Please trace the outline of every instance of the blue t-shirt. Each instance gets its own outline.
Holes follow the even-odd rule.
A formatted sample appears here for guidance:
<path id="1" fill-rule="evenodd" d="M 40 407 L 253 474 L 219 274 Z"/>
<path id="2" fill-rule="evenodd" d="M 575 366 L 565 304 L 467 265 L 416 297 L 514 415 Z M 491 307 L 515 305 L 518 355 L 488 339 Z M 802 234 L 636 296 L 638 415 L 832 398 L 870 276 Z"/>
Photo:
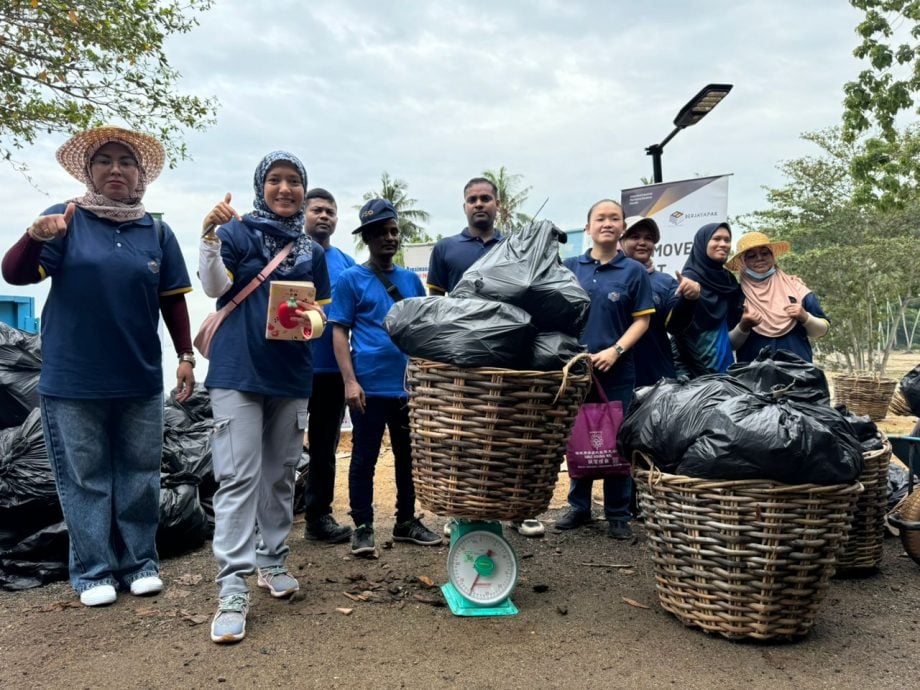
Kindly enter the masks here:
<path id="1" fill-rule="evenodd" d="M 582 334 L 581 341 L 592 354 L 613 346 L 633 322 L 636 317 L 654 313 L 655 309 L 648 274 L 644 266 L 619 251 L 610 262 L 603 264 L 591 257 L 591 249 L 583 255 L 566 259 L 563 264 L 574 273 L 580 285 L 589 295 L 591 299 L 587 324 Z M 635 385 L 635 367 L 632 349 L 618 360 L 610 371 L 596 374 L 598 379 L 606 390 Z"/>
<path id="2" fill-rule="evenodd" d="M 162 242 L 149 214 L 137 220 L 120 223 L 104 219 L 78 207 L 65 235 L 45 243 L 40 254 L 40 275 L 51 277 L 51 288 L 42 313 L 41 326 L 43 364 L 38 389 L 42 395 L 84 399 L 152 396 L 163 389 L 162 354 L 157 330 L 160 297 L 191 291 L 189 276 L 176 237 L 166 224 L 162 223 Z M 42 215 L 63 213 L 67 205 L 58 203 Z"/>
<path id="3" fill-rule="evenodd" d="M 314 341 L 313 350 L 313 373 L 337 373 L 339 369 L 334 354 L 332 342 L 332 335 L 333 329 L 330 325 L 319 340 Z M 340 275 L 347 269 L 355 265 L 355 260 L 350 256 L 335 247 L 330 246 L 325 252 L 327 270 L 333 291 Z"/>
<path id="4" fill-rule="evenodd" d="M 232 311 L 214 335 L 208 372 L 205 382 L 206 387 L 229 389 L 275 397 L 307 398 L 312 392 L 312 342 L 306 341 L 266 340 L 265 332 L 271 280 L 313 281 L 316 291 L 316 303 L 329 303 L 330 288 L 323 248 L 311 240 L 311 251 L 299 257 L 288 271 L 278 268 L 257 288 Z M 221 308 L 239 293 L 264 268 L 271 258 L 264 249 L 262 232 L 235 219 L 219 228 L 217 233 L 221 240 L 221 258 L 234 280 L 231 289 L 218 299 L 217 307 Z"/>
<path id="5" fill-rule="evenodd" d="M 480 258 L 486 254 L 504 238 L 498 231 L 486 242 L 471 233 L 467 227 L 460 234 L 444 238 L 438 241 L 432 251 L 426 282 L 429 288 L 435 288 L 450 293 L 460 280 L 464 272 L 468 269 Z"/>
<path id="6" fill-rule="evenodd" d="M 351 352 L 353 367 L 358 381 L 368 397 L 407 397 L 404 379 L 408 358 L 393 343 L 383 326 L 384 319 L 395 302 L 373 271 L 363 265 L 357 265 L 343 272 L 336 284 L 328 320 L 351 329 Z M 404 298 L 425 296 L 425 289 L 416 273 L 397 266 L 385 274 Z"/>
<path id="7" fill-rule="evenodd" d="M 780 337 L 770 337 L 759 334 L 752 330 L 744 343 L 737 351 L 736 358 L 739 363 L 753 361 L 764 347 L 768 347 L 772 352 L 781 349 L 791 351 L 807 362 L 813 362 L 813 351 L 804 326 L 797 322 L 791 331 Z M 817 297 L 812 292 L 804 297 L 802 304 L 803 308 L 810 314 L 818 318 L 828 320 Z"/>

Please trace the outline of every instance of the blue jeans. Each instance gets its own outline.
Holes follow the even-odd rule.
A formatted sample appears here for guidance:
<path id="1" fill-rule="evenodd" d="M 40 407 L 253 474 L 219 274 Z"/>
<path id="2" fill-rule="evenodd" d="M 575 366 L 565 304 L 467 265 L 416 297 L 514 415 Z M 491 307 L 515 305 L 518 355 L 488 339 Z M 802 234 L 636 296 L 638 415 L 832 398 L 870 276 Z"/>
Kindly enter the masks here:
<path id="1" fill-rule="evenodd" d="M 388 428 L 394 457 L 396 490 L 396 522 L 403 522 L 413 519 L 415 506 L 415 491 L 412 476 L 412 462 L 409 429 L 408 400 L 403 398 L 367 397 L 364 414 L 351 409 L 353 445 L 349 474 L 349 488 L 351 515 L 356 525 L 373 524 L 373 488 L 374 476 L 384 430 Z"/>
<path id="2" fill-rule="evenodd" d="M 616 475 L 603 478 L 604 516 L 609 521 L 629 521 L 631 517 L 629 508 L 632 491 L 632 478 L 627 475 L 621 476 Z M 591 515 L 593 479 L 570 479 L 570 489 L 568 495 L 568 502 L 573 511 L 586 516 Z M 633 387 L 604 387 L 608 401 L 621 400 L 625 414 L 633 396 Z M 585 402 L 596 402 L 600 400 L 595 391 L 591 390 Z"/>
<path id="3" fill-rule="evenodd" d="M 163 427 L 163 395 L 159 393 L 148 398 L 78 399 L 41 396 L 41 410 L 44 436 L 70 540 L 69 566 L 70 582 L 78 593 L 95 586 L 106 584 L 126 587 L 139 578 L 158 574 L 159 564 L 155 541 L 159 517 L 160 471 Z"/>

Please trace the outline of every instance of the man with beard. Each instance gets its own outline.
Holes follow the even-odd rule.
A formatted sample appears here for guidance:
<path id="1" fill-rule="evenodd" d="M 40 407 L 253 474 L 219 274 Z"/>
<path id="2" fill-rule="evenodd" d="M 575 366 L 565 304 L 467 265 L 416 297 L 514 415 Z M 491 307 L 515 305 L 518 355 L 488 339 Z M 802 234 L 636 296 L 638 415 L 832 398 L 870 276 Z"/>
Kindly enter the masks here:
<path id="1" fill-rule="evenodd" d="M 465 271 L 500 242 L 504 238 L 495 226 L 499 200 L 497 187 L 489 180 L 482 177 L 475 177 L 468 181 L 464 188 L 464 200 L 463 209 L 469 225 L 457 235 L 440 239 L 433 248 L 427 278 L 427 286 L 431 295 L 443 295 L 451 292 L 457 284 Z M 529 519 L 512 524 L 521 535 L 538 538 L 546 532 L 540 520 Z M 445 535 L 449 534 L 453 522 L 445 524 Z"/>
<path id="2" fill-rule="evenodd" d="M 305 490 L 305 538 L 333 543 L 347 542 L 352 532 L 349 527 L 338 524 L 332 515 L 336 462 L 336 453 L 345 408 L 344 383 L 333 353 L 332 328 L 328 328 L 320 339 L 313 343 L 313 388 L 309 403 L 308 439 L 310 463 Z M 305 230 L 323 248 L 330 280 L 333 290 L 341 273 L 355 264 L 355 259 L 330 244 L 330 238 L 337 226 L 337 205 L 331 193 L 321 188 L 314 188 L 306 194 Z"/>

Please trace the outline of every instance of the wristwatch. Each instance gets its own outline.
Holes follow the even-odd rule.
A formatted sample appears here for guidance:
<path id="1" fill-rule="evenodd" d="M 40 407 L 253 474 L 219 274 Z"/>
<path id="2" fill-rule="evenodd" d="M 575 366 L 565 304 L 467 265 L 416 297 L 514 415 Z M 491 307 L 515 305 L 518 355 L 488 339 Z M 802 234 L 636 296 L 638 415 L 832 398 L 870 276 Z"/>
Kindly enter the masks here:
<path id="1" fill-rule="evenodd" d="M 190 352 L 185 352 L 179 355 L 179 363 L 186 362 L 190 363 L 193 368 L 195 367 L 196 363 L 196 359 L 194 353 Z"/>
<path id="2" fill-rule="evenodd" d="M 625 349 L 617 343 L 616 342 L 613 346 L 613 348 L 619 357 L 625 354 Z"/>

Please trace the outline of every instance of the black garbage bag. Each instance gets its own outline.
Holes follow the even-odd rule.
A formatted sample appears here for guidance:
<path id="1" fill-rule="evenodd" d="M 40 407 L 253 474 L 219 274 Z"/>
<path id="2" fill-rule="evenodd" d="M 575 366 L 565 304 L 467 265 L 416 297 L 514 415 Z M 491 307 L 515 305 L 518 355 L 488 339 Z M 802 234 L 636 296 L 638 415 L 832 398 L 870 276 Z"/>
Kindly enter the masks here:
<path id="1" fill-rule="evenodd" d="M 732 364 L 726 372 L 743 383 L 756 393 L 769 394 L 776 389 L 785 389 L 784 395 L 791 399 L 830 405 L 830 394 L 826 377 L 822 369 L 789 351 L 780 349 L 775 351 L 765 347 L 752 362 Z"/>
<path id="2" fill-rule="evenodd" d="M 750 389 L 732 377 L 721 375 L 707 375 L 692 379 L 663 379 L 654 385 L 639 390 L 619 431 L 618 442 L 621 454 L 631 459 L 634 451 L 642 451 L 651 457 L 659 469 L 673 473 L 683 458 L 686 451 L 709 425 L 711 412 L 719 403 L 739 395 L 750 394 Z"/>
<path id="3" fill-rule="evenodd" d="M 51 582 L 68 579 L 69 538 L 65 524 L 62 520 L 53 523 L 25 536 L 20 542 L 0 549 L 0 588 L 7 590 L 22 590 L 42 586 Z"/>
<path id="4" fill-rule="evenodd" d="M 305 512 L 305 490 L 309 472 L 310 457 L 308 448 L 304 447 L 302 451 L 301 457 L 296 466 L 295 471 L 294 501 L 293 508 L 293 513 L 297 514 Z"/>
<path id="5" fill-rule="evenodd" d="M 4 323 L 0 323 L 0 428 L 7 428 L 21 424 L 31 412 L 39 406 L 39 395 L 37 389 L 41 365 L 40 337 L 14 328 Z"/>
<path id="6" fill-rule="evenodd" d="M 561 370 L 571 359 L 579 354 L 586 352 L 586 348 L 578 342 L 578 339 L 573 336 L 559 332 L 546 332 L 537 334 L 533 344 L 531 364 L 529 368 L 541 371 Z"/>
<path id="7" fill-rule="evenodd" d="M 845 418 L 852 428 L 854 433 L 862 448 L 863 452 L 868 452 L 882 449 L 884 445 L 881 438 L 881 434 L 877 426 L 868 415 L 857 415 L 849 410 L 844 404 L 838 404 L 833 407 L 837 412 Z"/>
<path id="8" fill-rule="evenodd" d="M 159 554 L 168 557 L 182 554 L 200 547 L 214 533 L 212 528 L 198 498 L 198 478 L 190 473 L 175 473 L 161 476 L 159 519 L 156 541 Z"/>
<path id="9" fill-rule="evenodd" d="M 693 477 L 713 479 L 767 479 L 789 484 L 834 484 L 854 481 L 863 470 L 862 453 L 852 436 L 848 439 L 837 433 L 815 416 L 815 406 L 785 398 L 775 400 L 771 397 L 750 394 L 737 396 L 724 401 L 710 411 L 708 425 L 688 449 L 677 469 L 677 473 Z"/>
<path id="10" fill-rule="evenodd" d="M 502 302 L 520 307 L 530 314 L 534 324 L 540 331 L 565 333 L 579 337 L 587 321 L 590 298 L 570 271 L 562 265 L 559 256 L 559 242 L 564 233 L 549 220 L 533 223 L 527 228 L 506 238 L 468 269 L 450 294 L 454 298 L 478 298 Z"/>
<path id="11" fill-rule="evenodd" d="M 384 326 L 396 346 L 408 355 L 463 367 L 483 367 L 528 368 L 530 364 L 530 350 L 536 331 L 527 312 L 515 306 L 478 299 L 457 299 L 445 297 L 417 297 L 402 300 L 393 305 L 386 317 Z"/>
<path id="12" fill-rule="evenodd" d="M 888 501 L 887 499 L 888 510 L 890 510 L 909 493 L 909 471 L 905 466 L 898 462 L 893 461 L 889 464 L 888 473 Z M 913 491 L 920 489 L 920 476 L 915 475 L 913 483 L 914 486 Z"/>
<path id="13" fill-rule="evenodd" d="M 176 401 L 177 388 L 172 390 L 164 408 L 164 423 L 169 426 L 180 427 L 189 426 L 196 423 L 212 419 L 213 415 L 209 394 L 202 383 L 197 383 L 188 399 L 181 403 Z"/>
<path id="14" fill-rule="evenodd" d="M 35 408 L 19 426 L 0 430 L 0 547 L 12 545 L 43 528 L 62 519 L 55 483 L 44 441 L 39 410 Z"/>
<path id="15" fill-rule="evenodd" d="M 211 441 L 214 430 L 213 415 L 207 390 L 198 384 L 189 399 L 182 403 L 175 402 L 174 390 L 164 408 L 163 452 L 160 471 L 165 474 L 190 473 L 198 479 L 198 497 L 212 528 L 214 520 L 213 505 L 213 496 L 218 487 L 213 471 Z"/>
<path id="16" fill-rule="evenodd" d="M 920 416 L 920 364 L 918 364 L 901 379 L 899 383 L 899 387 L 910 408 L 913 415 Z"/>

